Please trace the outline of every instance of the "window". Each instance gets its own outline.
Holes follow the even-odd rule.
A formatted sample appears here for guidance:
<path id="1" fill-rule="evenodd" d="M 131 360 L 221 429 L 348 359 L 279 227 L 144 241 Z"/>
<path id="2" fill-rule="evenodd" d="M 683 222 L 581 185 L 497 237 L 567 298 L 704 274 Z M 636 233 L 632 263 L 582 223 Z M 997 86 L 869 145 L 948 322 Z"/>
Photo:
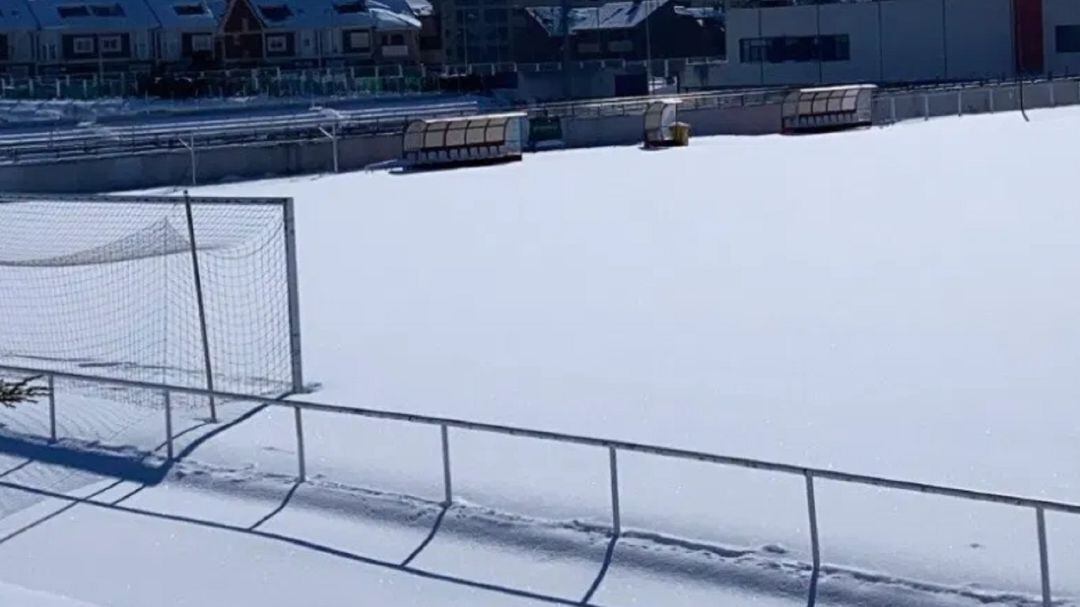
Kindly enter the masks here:
<path id="1" fill-rule="evenodd" d="M 212 52 L 213 48 L 213 40 L 211 35 L 207 34 L 193 34 L 191 37 L 191 50 L 194 52 Z"/>
<path id="2" fill-rule="evenodd" d="M 1055 28 L 1056 53 L 1075 53 L 1080 52 L 1080 25 L 1063 25 Z"/>
<path id="3" fill-rule="evenodd" d="M 200 4 L 181 4 L 173 6 L 173 9 L 176 14 L 180 16 L 199 16 L 208 14 L 206 7 Z"/>
<path id="4" fill-rule="evenodd" d="M 404 35 L 399 33 L 397 34 L 382 34 L 382 45 L 387 46 L 400 46 L 405 44 Z"/>
<path id="5" fill-rule="evenodd" d="M 824 62 L 845 61 L 850 60 L 850 41 L 848 35 L 826 35 L 818 36 L 751 38 L 740 40 L 740 61 L 744 63 L 775 63 L 820 61 Z"/>
<path id="6" fill-rule="evenodd" d="M 822 62 L 841 61 L 846 61 L 850 59 L 850 44 L 848 35 L 835 35 L 831 36 L 820 36 L 818 39 L 818 56 Z"/>
<path id="7" fill-rule="evenodd" d="M 103 17 L 121 17 L 126 15 L 122 7 L 118 4 L 112 4 L 110 5 L 94 5 L 90 7 L 90 11 L 94 16 Z"/>
<path id="8" fill-rule="evenodd" d="M 371 43 L 371 37 L 369 32 L 363 31 L 352 31 L 347 34 L 348 49 L 352 51 L 366 51 L 370 49 Z"/>
<path id="9" fill-rule="evenodd" d="M 266 40 L 267 50 L 274 53 L 282 53 L 287 52 L 288 48 L 287 40 L 285 35 L 273 35 L 267 36 Z"/>
<path id="10" fill-rule="evenodd" d="M 68 18 L 89 16 L 89 9 L 83 5 L 77 5 L 75 6 L 61 6 L 57 7 L 57 12 L 61 18 Z"/>
<path id="11" fill-rule="evenodd" d="M 767 39 L 760 39 L 754 38 L 752 39 L 744 39 L 740 40 L 740 61 L 743 63 L 760 63 L 764 61 L 765 54 L 768 44 Z"/>
<path id="12" fill-rule="evenodd" d="M 633 49 L 633 44 L 631 40 L 614 40 L 607 43 L 608 51 L 616 53 L 630 53 Z"/>
<path id="13" fill-rule="evenodd" d="M 600 53 L 600 43 L 596 42 L 579 42 L 577 45 L 577 49 L 578 53 L 585 55 L 592 54 L 596 54 Z"/>
<path id="14" fill-rule="evenodd" d="M 340 14 L 351 14 L 360 13 L 366 11 L 366 7 L 363 1 L 354 1 L 348 2 L 334 4 L 335 11 Z"/>
<path id="15" fill-rule="evenodd" d="M 86 55 L 94 54 L 94 40 L 90 37 L 76 37 L 72 42 L 72 49 L 75 54 Z"/>
<path id="16" fill-rule="evenodd" d="M 100 39 L 100 46 L 102 54 L 109 53 L 115 54 L 122 52 L 122 44 L 120 36 L 102 36 Z"/>
<path id="17" fill-rule="evenodd" d="M 292 17 L 293 14 L 289 6 L 284 4 L 280 5 L 266 5 L 260 7 L 260 11 L 266 20 L 273 22 L 280 22 Z"/>

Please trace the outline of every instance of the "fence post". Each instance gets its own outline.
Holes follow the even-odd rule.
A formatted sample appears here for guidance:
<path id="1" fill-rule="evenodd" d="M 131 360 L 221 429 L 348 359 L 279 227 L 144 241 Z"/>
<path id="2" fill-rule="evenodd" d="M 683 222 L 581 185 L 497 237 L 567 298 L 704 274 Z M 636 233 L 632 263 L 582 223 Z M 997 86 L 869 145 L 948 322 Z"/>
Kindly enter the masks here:
<path id="1" fill-rule="evenodd" d="M 300 392 L 304 390 L 302 368 L 301 345 L 301 337 L 297 265 L 294 202 L 292 198 L 286 198 L 283 207 L 283 215 L 285 235 L 286 265 L 289 298 L 288 297 L 292 392 Z"/>
<path id="2" fill-rule="evenodd" d="M 206 386 L 209 393 L 210 420 L 217 423 L 216 406 L 214 391 L 214 384 L 206 318 L 205 305 L 198 257 L 191 199 L 185 190 L 184 195 L 187 226 L 193 270 L 193 278 L 200 329 L 202 341 L 204 370 L 206 375 Z"/>
<path id="3" fill-rule="evenodd" d="M 55 380 L 54 375 L 50 374 L 47 379 L 48 390 L 49 394 L 49 406 L 50 434 L 51 442 L 57 442 L 56 412 L 55 409 Z"/>
<path id="4" fill-rule="evenodd" d="M 294 406 L 296 431 L 297 437 L 298 469 L 298 482 L 306 482 L 306 467 L 304 443 L 302 419 L 302 409 L 298 406 Z"/>
<path id="5" fill-rule="evenodd" d="M 817 583 L 820 572 L 821 561 L 820 556 L 820 546 L 817 519 L 816 502 L 814 487 L 814 477 L 810 471 L 805 471 L 806 491 L 811 543 L 812 573 L 809 594 L 808 605 L 814 605 L 816 601 Z"/>
<path id="6" fill-rule="evenodd" d="M 1043 607 L 1052 607 L 1052 601 L 1049 571 L 1048 549 L 1044 509 L 1040 506 L 1036 506 L 1036 510 L 1038 541 L 1039 545 L 1042 599 Z"/>
<path id="7" fill-rule="evenodd" d="M 995 106 L 994 99 L 996 89 L 996 85 L 992 85 L 989 89 L 989 112 L 994 114 L 995 110 Z"/>
<path id="8" fill-rule="evenodd" d="M 168 461 L 172 462 L 174 458 L 173 431 L 172 426 L 171 399 L 170 390 L 163 391 L 165 413 L 166 435 L 167 457 Z"/>
<path id="9" fill-rule="evenodd" d="M 896 124 L 897 120 L 896 99 L 895 95 L 891 95 L 890 100 L 891 122 Z"/>
<path id="10" fill-rule="evenodd" d="M 1056 99 L 1054 83 L 1053 81 L 1049 81 L 1047 84 L 1049 91 L 1049 101 L 1050 107 L 1056 107 Z"/>
<path id="11" fill-rule="evenodd" d="M 957 116 L 962 118 L 963 114 L 962 101 L 963 90 L 959 89 L 957 92 Z"/>
<path id="12" fill-rule="evenodd" d="M 929 95 L 928 93 L 924 93 L 924 116 L 925 120 L 929 120 L 930 116 Z"/>
<path id="13" fill-rule="evenodd" d="M 610 474 L 612 509 L 612 526 L 614 537 L 621 535 L 621 514 L 619 500 L 619 490 L 617 460 L 617 450 L 613 447 L 609 447 Z"/>
<path id="14" fill-rule="evenodd" d="M 195 137 L 194 132 L 190 138 L 190 144 L 189 148 L 190 152 L 191 176 L 193 186 L 197 186 L 197 161 Z"/>
<path id="15" fill-rule="evenodd" d="M 332 140 L 333 162 L 334 173 L 339 173 L 339 153 L 338 130 L 338 123 L 336 120 L 332 126 Z"/>
<path id="16" fill-rule="evenodd" d="M 444 488 L 444 506 L 451 506 L 453 499 L 449 445 L 448 427 L 444 424 L 440 425 L 441 435 L 442 452 L 443 462 Z"/>

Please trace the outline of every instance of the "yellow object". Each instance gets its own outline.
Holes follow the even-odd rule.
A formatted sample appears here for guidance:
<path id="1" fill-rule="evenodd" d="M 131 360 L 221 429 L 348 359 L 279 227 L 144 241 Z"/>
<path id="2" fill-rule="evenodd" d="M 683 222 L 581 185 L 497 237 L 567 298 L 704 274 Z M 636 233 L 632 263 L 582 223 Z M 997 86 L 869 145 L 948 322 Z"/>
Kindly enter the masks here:
<path id="1" fill-rule="evenodd" d="M 675 122 L 671 127 L 672 140 L 671 144 L 675 146 L 688 146 L 690 137 L 690 125 L 682 122 Z"/>

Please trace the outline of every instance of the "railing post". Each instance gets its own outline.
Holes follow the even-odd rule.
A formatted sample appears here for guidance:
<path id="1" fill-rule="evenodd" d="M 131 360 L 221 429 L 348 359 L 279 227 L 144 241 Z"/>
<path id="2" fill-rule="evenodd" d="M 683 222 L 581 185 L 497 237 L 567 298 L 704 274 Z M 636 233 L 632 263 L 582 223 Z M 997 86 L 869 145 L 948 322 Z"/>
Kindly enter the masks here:
<path id="1" fill-rule="evenodd" d="M 339 153 L 338 130 L 338 124 L 336 120 L 332 128 L 332 134 L 333 132 L 332 141 L 333 165 L 335 174 L 339 172 Z"/>
<path id="2" fill-rule="evenodd" d="M 1045 515 L 1043 507 L 1037 506 L 1036 511 L 1038 542 L 1039 546 L 1042 598 L 1043 607 L 1052 607 L 1052 596 L 1050 583 L 1049 570 L 1048 547 L 1046 530 Z"/>
<path id="3" fill-rule="evenodd" d="M 995 106 L 994 99 L 995 95 L 996 85 L 992 85 L 989 90 L 989 112 L 994 114 L 995 110 Z"/>
<path id="4" fill-rule="evenodd" d="M 174 460 L 174 455 L 173 432 L 172 425 L 171 396 L 170 391 L 166 390 L 163 393 L 165 414 L 166 436 L 167 458 L 170 463 Z"/>
<path id="5" fill-rule="evenodd" d="M 444 424 L 440 425 L 443 465 L 444 487 L 444 506 L 451 506 L 453 499 L 450 458 L 448 427 Z"/>
<path id="6" fill-rule="evenodd" d="M 49 405 L 50 434 L 51 442 L 57 442 L 56 412 L 55 383 L 54 375 L 50 374 L 47 378 Z"/>
<path id="7" fill-rule="evenodd" d="M 816 601 L 817 584 L 821 566 L 819 534 L 818 530 L 815 493 L 814 488 L 814 477 L 810 471 L 805 472 L 806 489 L 811 545 L 812 571 L 809 593 L 808 605 L 813 606 Z"/>
<path id="8" fill-rule="evenodd" d="M 296 432 L 297 436 L 298 470 L 298 482 L 306 482 L 306 467 L 304 443 L 302 419 L 302 409 L 298 406 L 294 406 Z"/>
<path id="9" fill-rule="evenodd" d="M 925 120 L 929 120 L 930 116 L 929 95 L 928 93 L 924 93 L 923 106 L 924 104 L 924 116 Z"/>
<path id="10" fill-rule="evenodd" d="M 197 177 L 197 162 L 195 136 L 192 132 L 190 139 L 190 148 L 189 146 L 190 153 L 191 181 L 193 186 L 198 186 Z"/>
<path id="11" fill-rule="evenodd" d="M 610 476 L 611 488 L 612 514 L 612 527 L 614 536 L 618 537 L 621 533 L 621 513 L 619 501 L 619 489 L 617 459 L 617 450 L 613 447 L 609 447 Z"/>

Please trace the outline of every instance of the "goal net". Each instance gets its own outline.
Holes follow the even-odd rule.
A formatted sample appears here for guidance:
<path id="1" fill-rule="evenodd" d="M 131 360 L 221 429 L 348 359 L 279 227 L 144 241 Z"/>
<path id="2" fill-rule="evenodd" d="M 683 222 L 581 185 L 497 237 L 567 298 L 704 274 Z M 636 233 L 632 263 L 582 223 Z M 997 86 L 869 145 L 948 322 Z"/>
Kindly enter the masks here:
<path id="1" fill-rule="evenodd" d="M 290 199 L 237 199 L 162 197 L 41 197 L 0 195 L 0 366 L 21 367 L 175 386 L 207 387 L 209 378 L 217 391 L 270 396 L 301 389 L 297 296 Z M 189 225 L 186 201 L 190 200 L 191 220 Z"/>

